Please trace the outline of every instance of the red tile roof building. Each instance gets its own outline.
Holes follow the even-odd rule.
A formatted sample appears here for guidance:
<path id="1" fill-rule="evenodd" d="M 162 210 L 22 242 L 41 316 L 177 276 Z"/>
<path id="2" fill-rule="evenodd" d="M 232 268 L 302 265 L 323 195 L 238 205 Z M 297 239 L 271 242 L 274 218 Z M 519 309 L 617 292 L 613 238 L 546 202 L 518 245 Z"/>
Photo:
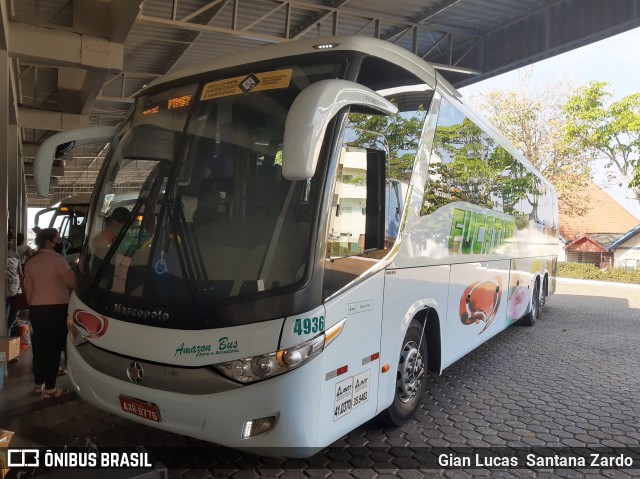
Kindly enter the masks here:
<path id="1" fill-rule="evenodd" d="M 613 262 L 613 252 L 608 251 L 606 247 L 620 237 L 640 224 L 640 220 L 631 214 L 596 184 L 590 183 L 586 190 L 590 208 L 586 215 L 578 217 L 571 217 L 560 214 L 560 234 L 565 241 L 570 242 L 565 247 L 568 262 L 592 263 L 601 266 Z"/>

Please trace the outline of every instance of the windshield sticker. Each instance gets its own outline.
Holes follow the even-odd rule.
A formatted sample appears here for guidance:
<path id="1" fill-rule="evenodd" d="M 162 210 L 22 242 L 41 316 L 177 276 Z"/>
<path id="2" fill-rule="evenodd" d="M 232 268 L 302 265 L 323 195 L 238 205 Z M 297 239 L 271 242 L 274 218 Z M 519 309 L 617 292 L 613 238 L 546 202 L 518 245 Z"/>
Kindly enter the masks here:
<path id="1" fill-rule="evenodd" d="M 201 100 L 209 100 L 222 97 L 243 94 L 247 94 L 252 92 L 286 88 L 289 86 L 292 74 L 292 69 L 281 70 L 245 75 L 223 80 L 214 81 L 206 84 L 201 95 Z"/>
<path id="2" fill-rule="evenodd" d="M 355 376 L 354 380 L 353 397 L 353 407 L 354 409 L 368 401 L 369 395 L 370 370 L 368 370 Z"/>
<path id="3" fill-rule="evenodd" d="M 335 391 L 334 411 L 333 418 L 334 422 L 351 411 L 352 407 L 353 387 L 353 376 L 352 376 L 336 384 Z"/>

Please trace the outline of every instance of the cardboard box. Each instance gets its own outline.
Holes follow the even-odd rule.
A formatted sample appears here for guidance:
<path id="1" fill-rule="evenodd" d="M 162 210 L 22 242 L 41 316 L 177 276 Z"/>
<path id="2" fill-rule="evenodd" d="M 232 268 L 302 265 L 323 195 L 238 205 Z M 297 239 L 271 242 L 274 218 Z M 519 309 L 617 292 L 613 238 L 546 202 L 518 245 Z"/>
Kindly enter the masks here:
<path id="1" fill-rule="evenodd" d="M 6 361 L 8 362 L 18 357 L 20 352 L 20 337 L 0 337 L 0 352 L 6 353 Z"/>
<path id="2" fill-rule="evenodd" d="M 4 478 L 9 470 L 7 463 L 7 449 L 14 433 L 10 431 L 0 430 L 0 478 Z"/>

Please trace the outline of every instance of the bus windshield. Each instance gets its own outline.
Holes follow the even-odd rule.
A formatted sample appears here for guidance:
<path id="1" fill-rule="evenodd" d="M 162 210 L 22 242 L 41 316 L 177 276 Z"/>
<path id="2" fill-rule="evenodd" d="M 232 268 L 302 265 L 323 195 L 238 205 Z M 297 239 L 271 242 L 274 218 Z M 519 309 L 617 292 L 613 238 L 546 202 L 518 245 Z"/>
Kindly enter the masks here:
<path id="1" fill-rule="evenodd" d="M 282 145 L 286 115 L 297 94 L 312 82 L 342 76 L 344 61 L 322 61 L 278 61 L 252 66 L 253 70 L 240 69 L 140 97 L 127 121 L 115 138 L 94 195 L 88 241 L 82 260 L 82 271 L 92 286 L 104 294 L 151 298 L 169 302 L 192 301 L 194 293 L 202 301 L 261 294 L 301 282 L 309 267 L 312 223 L 320 189 L 315 177 L 308 181 L 288 181 L 282 175 Z M 108 204 L 114 194 L 138 190 L 138 199 L 131 210 L 110 209 Z"/>

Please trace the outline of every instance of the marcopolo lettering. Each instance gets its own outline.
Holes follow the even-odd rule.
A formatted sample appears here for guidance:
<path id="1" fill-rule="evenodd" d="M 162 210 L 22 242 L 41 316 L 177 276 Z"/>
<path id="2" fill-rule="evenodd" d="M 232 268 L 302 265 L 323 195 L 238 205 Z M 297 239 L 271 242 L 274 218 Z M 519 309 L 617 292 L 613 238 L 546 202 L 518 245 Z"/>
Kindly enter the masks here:
<path id="1" fill-rule="evenodd" d="M 124 315 L 133 318 L 137 318 L 145 320 L 149 319 L 153 320 L 166 321 L 170 319 L 170 314 L 165 312 L 161 310 L 150 310 L 135 308 L 126 307 L 119 304 L 114 304 L 113 309 L 114 313 Z"/>

